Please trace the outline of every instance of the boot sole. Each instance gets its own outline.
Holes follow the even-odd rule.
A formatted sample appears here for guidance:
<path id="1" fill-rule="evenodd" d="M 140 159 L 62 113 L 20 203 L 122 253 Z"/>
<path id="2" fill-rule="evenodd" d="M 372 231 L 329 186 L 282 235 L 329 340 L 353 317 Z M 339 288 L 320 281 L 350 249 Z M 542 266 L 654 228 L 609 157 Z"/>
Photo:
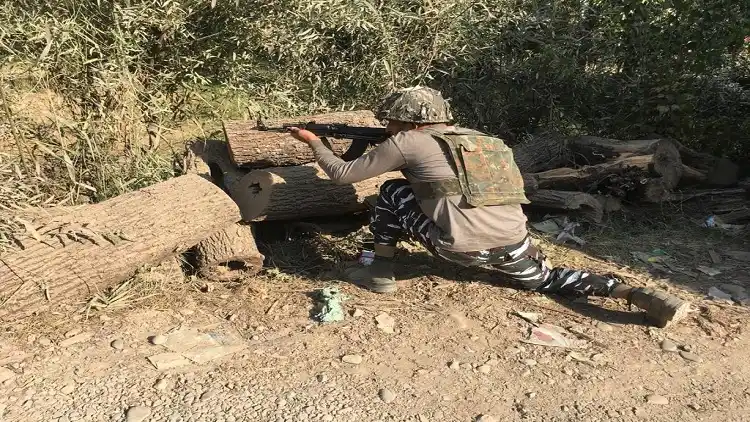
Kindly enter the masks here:
<path id="1" fill-rule="evenodd" d="M 397 291 L 399 287 L 395 283 L 392 285 L 372 285 L 365 282 L 351 281 L 349 282 L 359 287 L 364 288 L 373 292 L 383 294 L 393 293 Z"/>

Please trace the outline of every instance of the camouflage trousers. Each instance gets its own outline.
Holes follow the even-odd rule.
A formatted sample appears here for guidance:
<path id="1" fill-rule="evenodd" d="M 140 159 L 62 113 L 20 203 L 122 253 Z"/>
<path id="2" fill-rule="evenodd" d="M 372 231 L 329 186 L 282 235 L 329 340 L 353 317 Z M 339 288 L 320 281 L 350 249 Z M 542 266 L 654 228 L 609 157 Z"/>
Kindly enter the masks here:
<path id="1" fill-rule="evenodd" d="M 370 227 L 374 243 L 395 247 L 398 241 L 406 238 L 418 241 L 430 251 L 433 255 L 466 267 L 481 267 L 499 272 L 517 288 L 571 296 L 609 296 L 619 281 L 612 277 L 606 277 L 577 270 L 560 267 L 551 267 L 542 251 L 531 243 L 531 239 L 528 235 L 519 243 L 485 250 L 469 252 L 455 252 L 442 249 L 430 240 L 429 234 L 434 228 L 435 223 L 423 213 L 407 180 L 397 179 L 385 182 L 382 186 L 371 216 Z"/>

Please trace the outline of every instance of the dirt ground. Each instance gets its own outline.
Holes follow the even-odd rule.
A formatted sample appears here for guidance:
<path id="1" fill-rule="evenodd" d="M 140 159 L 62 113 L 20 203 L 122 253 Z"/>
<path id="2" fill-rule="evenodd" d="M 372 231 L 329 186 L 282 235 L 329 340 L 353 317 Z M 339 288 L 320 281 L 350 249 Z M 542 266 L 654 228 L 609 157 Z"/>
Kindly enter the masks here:
<path id="1" fill-rule="evenodd" d="M 436 260 L 410 244 L 398 260 L 399 292 L 389 296 L 377 295 L 331 278 L 340 259 L 351 258 L 354 234 L 310 235 L 279 227 L 266 228 L 277 235 L 263 244 L 270 266 L 263 274 L 238 283 L 212 284 L 184 275 L 175 261 L 140 274 L 130 285 L 131 298 L 114 307 L 84 314 L 59 310 L 4 328 L 0 345 L 0 421 L 494 421 L 750 421 L 750 369 L 747 364 L 749 307 L 705 297 L 709 288 L 726 282 L 750 288 L 750 262 L 732 258 L 732 251 L 750 251 L 747 234 L 726 235 L 717 229 L 699 228 L 700 217 L 627 215 L 578 233 L 588 242 L 583 247 L 553 244 L 548 236 L 535 233 L 555 264 L 615 273 L 632 285 L 660 287 L 693 302 L 692 312 L 682 323 L 662 330 L 647 326 L 638 310 L 612 299 L 575 300 L 512 290 L 490 273 L 456 268 Z M 536 313 L 541 322 L 561 327 L 583 344 L 578 350 L 524 343 L 532 324 L 514 314 L 518 311 Z M 231 353 L 217 357 L 209 352 L 186 359 L 178 354 L 164 355 L 187 342 L 163 344 L 152 336 L 183 334 L 191 329 L 230 347 Z M 314 290 L 337 285 L 346 296 L 344 321 L 322 324 L 312 320 Z M 159 370 L 150 359 L 159 354 L 175 366 Z M 662 257 L 653 262 L 636 260 L 632 251 Z M 722 272 L 712 277 L 695 270 L 700 265 Z M 680 348 L 680 352 L 661 350 L 665 338 Z M 393 330 L 388 329 L 383 312 L 393 318 Z"/>

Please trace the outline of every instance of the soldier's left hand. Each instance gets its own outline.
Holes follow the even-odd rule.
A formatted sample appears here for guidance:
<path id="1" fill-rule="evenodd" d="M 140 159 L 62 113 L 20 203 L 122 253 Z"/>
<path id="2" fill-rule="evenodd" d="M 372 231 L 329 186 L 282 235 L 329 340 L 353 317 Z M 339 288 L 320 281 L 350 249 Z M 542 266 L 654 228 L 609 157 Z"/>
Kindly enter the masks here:
<path id="1" fill-rule="evenodd" d="M 300 141 L 308 144 L 313 141 L 320 140 L 315 134 L 308 130 L 302 129 L 295 127 L 289 127 L 288 129 L 291 135 L 296 139 Z"/>

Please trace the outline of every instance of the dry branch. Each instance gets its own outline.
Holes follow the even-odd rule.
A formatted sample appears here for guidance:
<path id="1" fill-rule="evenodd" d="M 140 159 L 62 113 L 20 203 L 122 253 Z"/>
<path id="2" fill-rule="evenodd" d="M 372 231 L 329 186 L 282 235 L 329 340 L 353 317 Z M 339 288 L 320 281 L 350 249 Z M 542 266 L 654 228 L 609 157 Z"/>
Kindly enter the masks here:
<path id="1" fill-rule="evenodd" d="M 184 251 L 212 233 L 240 219 L 239 210 L 229 197 L 212 183 L 197 175 L 185 175 L 116 197 L 100 203 L 74 209 L 71 213 L 51 219 L 42 226 L 35 225 L 28 238 L 21 239 L 24 249 L 0 257 L 0 320 L 10 320 L 24 317 L 43 310 L 52 305 L 59 310 L 61 305 L 83 301 L 130 277 L 143 265 L 156 264 L 168 257 Z"/>

